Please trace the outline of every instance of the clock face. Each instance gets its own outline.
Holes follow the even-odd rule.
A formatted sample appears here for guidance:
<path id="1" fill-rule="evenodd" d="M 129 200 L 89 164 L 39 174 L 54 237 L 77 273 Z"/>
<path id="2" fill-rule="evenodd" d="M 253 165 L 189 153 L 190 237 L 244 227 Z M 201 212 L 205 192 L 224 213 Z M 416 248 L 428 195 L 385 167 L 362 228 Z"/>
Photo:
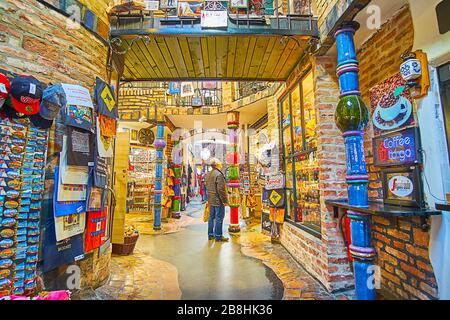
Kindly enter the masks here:
<path id="1" fill-rule="evenodd" d="M 147 129 L 142 129 L 140 130 L 138 135 L 138 139 L 141 144 L 146 146 L 150 146 L 154 143 L 155 137 L 153 131 L 149 128 L 145 128 Z"/>

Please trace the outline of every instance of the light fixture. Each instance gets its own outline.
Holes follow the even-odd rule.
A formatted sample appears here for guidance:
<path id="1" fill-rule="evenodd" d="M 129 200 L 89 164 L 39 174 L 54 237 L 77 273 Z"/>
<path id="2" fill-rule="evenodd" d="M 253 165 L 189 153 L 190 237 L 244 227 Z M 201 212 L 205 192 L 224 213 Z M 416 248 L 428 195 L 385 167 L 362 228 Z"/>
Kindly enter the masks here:
<path id="1" fill-rule="evenodd" d="M 419 50 L 415 52 L 405 51 L 401 56 L 404 62 L 400 65 L 400 73 L 402 77 L 406 82 L 409 88 L 410 93 L 412 98 L 417 99 L 422 97 L 426 95 L 428 90 L 429 84 L 429 75 L 428 70 L 427 59 L 426 54 Z"/>

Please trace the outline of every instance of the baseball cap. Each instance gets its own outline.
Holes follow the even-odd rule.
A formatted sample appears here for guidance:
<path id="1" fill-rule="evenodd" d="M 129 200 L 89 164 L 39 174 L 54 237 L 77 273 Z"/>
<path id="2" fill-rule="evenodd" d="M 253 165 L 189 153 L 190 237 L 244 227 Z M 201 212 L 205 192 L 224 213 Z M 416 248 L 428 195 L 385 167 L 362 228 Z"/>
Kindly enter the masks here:
<path id="1" fill-rule="evenodd" d="M 2 107 L 5 101 L 9 95 L 10 90 L 11 86 L 8 77 L 2 73 L 0 73 L 0 107 Z"/>
<path id="2" fill-rule="evenodd" d="M 26 76 L 22 75 L 15 78 L 11 81 L 11 90 L 10 92 L 11 104 L 17 113 L 25 115 L 33 115 L 38 113 L 40 108 L 40 104 L 43 92 L 43 87 L 41 83 L 35 78 L 31 76 Z"/>
<path id="3" fill-rule="evenodd" d="M 39 113 L 29 116 L 30 120 L 35 126 L 43 129 L 47 129 L 51 127 L 53 123 L 53 121 L 56 117 L 61 109 L 65 107 L 67 102 L 65 92 L 61 84 L 56 84 L 48 87 L 44 90 L 40 107 Z"/>

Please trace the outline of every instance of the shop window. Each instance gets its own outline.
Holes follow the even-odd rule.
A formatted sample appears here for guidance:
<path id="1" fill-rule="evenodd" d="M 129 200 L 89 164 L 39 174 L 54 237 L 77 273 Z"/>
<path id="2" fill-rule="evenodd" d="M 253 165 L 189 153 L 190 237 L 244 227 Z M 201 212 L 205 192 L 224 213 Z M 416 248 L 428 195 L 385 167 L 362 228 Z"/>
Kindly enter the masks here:
<path id="1" fill-rule="evenodd" d="M 320 214 L 319 181 L 319 171 L 317 159 L 317 121 L 315 105 L 314 106 L 313 77 L 312 72 L 308 72 L 282 99 L 280 103 L 281 123 L 281 137 L 283 145 L 284 169 L 286 176 L 287 202 L 286 209 L 286 219 L 303 229 L 315 235 L 320 236 L 321 223 Z"/>

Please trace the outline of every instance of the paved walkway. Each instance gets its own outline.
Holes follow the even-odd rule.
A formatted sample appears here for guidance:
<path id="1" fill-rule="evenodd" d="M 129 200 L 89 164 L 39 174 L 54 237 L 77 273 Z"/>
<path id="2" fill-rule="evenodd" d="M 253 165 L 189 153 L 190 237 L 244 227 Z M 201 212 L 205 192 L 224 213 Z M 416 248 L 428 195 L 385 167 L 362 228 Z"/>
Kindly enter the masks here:
<path id="1" fill-rule="evenodd" d="M 130 256 L 113 256 L 111 262 L 111 275 L 108 283 L 90 294 L 80 294 L 77 298 L 90 299 L 137 299 L 141 300 L 166 299 L 174 300 L 181 299 L 205 300 L 212 299 L 252 299 L 321 300 L 352 299 L 353 291 L 336 294 L 329 294 L 322 285 L 303 269 L 281 245 L 271 243 L 269 237 L 261 233 L 257 223 L 247 225 L 243 222 L 239 237 L 232 235 L 230 243 L 218 243 L 207 240 L 207 226 L 202 220 L 203 208 L 201 204 L 192 203 L 179 220 L 169 219 L 160 232 L 154 232 L 150 221 L 139 215 L 127 217 L 142 232 L 134 253 Z M 229 222 L 226 218 L 224 226 L 225 231 Z"/>

